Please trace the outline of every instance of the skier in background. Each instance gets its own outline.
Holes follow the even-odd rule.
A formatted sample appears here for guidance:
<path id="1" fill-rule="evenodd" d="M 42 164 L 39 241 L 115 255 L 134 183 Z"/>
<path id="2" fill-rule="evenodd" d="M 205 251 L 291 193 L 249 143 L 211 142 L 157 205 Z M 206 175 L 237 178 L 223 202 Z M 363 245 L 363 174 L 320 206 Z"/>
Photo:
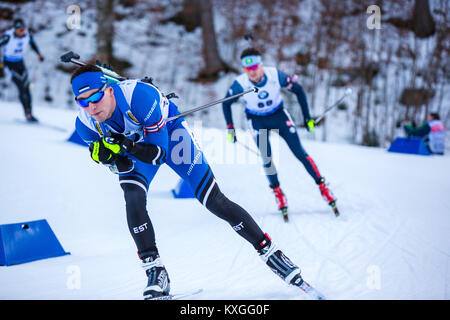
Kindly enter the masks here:
<path id="1" fill-rule="evenodd" d="M 155 233 L 147 211 L 147 195 L 151 182 L 161 165 L 165 163 L 183 179 L 188 182 L 199 202 L 215 215 L 229 223 L 235 231 L 252 245 L 271 270 L 289 284 L 297 287 L 317 298 L 323 297 L 302 279 L 299 268 L 277 248 L 268 235 L 264 233 L 249 214 L 241 207 L 227 198 L 221 191 L 210 167 L 194 138 L 183 117 L 166 122 L 167 118 L 179 114 L 177 106 L 170 101 L 153 85 L 137 80 L 125 80 L 111 85 L 97 66 L 87 65 L 78 68 L 73 74 L 71 80 L 73 92 L 80 107 L 76 123 L 76 129 L 81 138 L 88 144 L 92 160 L 107 166 L 118 175 L 118 179 L 124 193 L 128 226 L 137 247 L 139 256 L 148 278 L 147 286 L 144 290 L 144 299 L 160 298 L 169 295 L 170 283 L 167 271 L 159 255 L 155 239 Z M 184 149 L 178 150 L 181 142 Z"/>
<path id="2" fill-rule="evenodd" d="M 430 153 L 443 155 L 445 151 L 445 127 L 444 123 L 440 118 L 439 113 L 431 113 L 427 116 L 427 120 L 418 127 L 413 126 L 411 123 L 407 122 L 404 123 L 404 129 L 408 137 L 418 137 L 423 139 Z"/>
<path id="3" fill-rule="evenodd" d="M 44 56 L 40 52 L 31 33 L 27 29 L 23 20 L 21 19 L 15 19 L 13 25 L 13 27 L 3 33 L 0 39 L 0 47 L 3 47 L 3 63 L 0 63 L 0 68 L 3 68 L 3 64 L 10 71 L 12 80 L 18 88 L 19 98 L 22 104 L 27 122 L 35 122 L 39 121 L 32 115 L 32 99 L 29 87 L 30 83 L 28 76 L 28 72 L 24 63 L 23 56 L 29 45 L 35 51 L 39 58 L 40 62 L 44 61 Z"/>
<path id="4" fill-rule="evenodd" d="M 301 107 L 306 128 L 311 133 L 314 129 L 314 121 L 310 115 L 306 96 L 302 87 L 297 81 L 297 75 L 291 77 L 274 67 L 263 67 L 260 52 L 254 48 L 246 48 L 241 55 L 241 64 L 245 72 L 237 77 L 228 91 L 226 97 L 234 95 L 255 86 L 259 89 L 258 93 L 251 93 L 243 96 L 246 116 L 262 158 L 264 170 L 269 182 L 269 187 L 273 190 L 278 207 L 287 221 L 287 198 L 281 189 L 276 169 L 271 157 L 271 148 L 269 138 L 270 130 L 277 130 L 279 135 L 284 139 L 295 156 L 303 165 L 318 186 L 322 196 L 329 205 L 334 209 L 337 215 L 336 199 L 329 189 L 312 158 L 307 154 L 302 145 L 294 123 L 290 115 L 284 107 L 280 91 L 283 88 L 295 94 Z M 223 112 L 228 130 L 228 140 L 234 144 L 237 140 L 232 117 L 231 105 L 240 98 L 236 98 L 223 102 Z"/>

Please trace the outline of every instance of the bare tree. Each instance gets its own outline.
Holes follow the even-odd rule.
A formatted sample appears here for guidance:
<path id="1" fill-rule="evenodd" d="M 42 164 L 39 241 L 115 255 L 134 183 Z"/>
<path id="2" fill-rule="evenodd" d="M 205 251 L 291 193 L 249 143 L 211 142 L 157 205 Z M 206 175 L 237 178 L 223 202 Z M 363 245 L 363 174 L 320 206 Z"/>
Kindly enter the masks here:
<path id="1" fill-rule="evenodd" d="M 203 42 L 202 49 L 202 54 L 204 58 L 205 66 L 198 74 L 197 78 L 191 80 L 204 81 L 216 81 L 221 71 L 227 72 L 232 71 L 237 72 L 222 60 L 219 53 L 214 24 L 214 13 L 212 0 L 184 0 L 182 6 L 182 10 L 172 17 L 168 18 L 165 22 L 171 21 L 184 26 L 188 32 L 194 31 L 198 27 L 202 27 L 202 38 Z"/>
<path id="2" fill-rule="evenodd" d="M 216 37 L 216 33 L 214 27 L 214 23 L 213 8 L 211 0 L 200 0 L 201 16 L 202 35 L 203 43 L 203 54 L 205 61 L 205 65 L 204 69 L 200 72 L 199 77 L 209 79 L 207 78 L 212 78 L 215 80 L 217 78 L 220 71 L 224 71 L 227 69 L 226 66 L 220 57 Z"/>
<path id="3" fill-rule="evenodd" d="M 425 38 L 431 36 L 435 33 L 436 29 L 436 25 L 432 15 L 431 14 L 429 4 L 429 0 L 416 0 L 414 6 L 412 21 L 412 27 L 415 34 L 418 38 Z"/>
<path id="4" fill-rule="evenodd" d="M 436 29 L 436 25 L 432 15 L 431 14 L 429 4 L 429 0 L 415 0 L 414 5 L 413 14 L 409 17 L 397 16 L 386 19 L 386 22 L 390 23 L 397 27 L 397 28 L 410 30 L 419 38 L 426 38 L 431 36 L 435 34 Z"/>
<path id="5" fill-rule="evenodd" d="M 98 26 L 96 38 L 97 42 L 97 57 L 103 62 L 113 63 L 113 51 L 114 29 L 114 22 L 115 18 L 114 9 L 115 0 L 97 0 L 97 26 Z"/>

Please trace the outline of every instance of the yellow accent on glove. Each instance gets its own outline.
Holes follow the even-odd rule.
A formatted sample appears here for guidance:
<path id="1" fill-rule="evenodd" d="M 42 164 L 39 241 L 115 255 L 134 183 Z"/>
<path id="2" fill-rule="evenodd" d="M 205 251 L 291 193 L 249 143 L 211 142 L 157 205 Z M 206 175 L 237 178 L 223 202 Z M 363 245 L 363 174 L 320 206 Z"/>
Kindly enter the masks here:
<path id="1" fill-rule="evenodd" d="M 236 134 L 234 129 L 229 129 L 227 136 L 227 138 L 229 141 L 229 142 L 234 144 L 237 140 L 236 138 Z"/>
<path id="2" fill-rule="evenodd" d="M 91 155 L 92 159 L 98 163 L 100 162 L 99 157 L 99 142 L 97 141 L 92 144 L 92 150 Z"/>
<path id="3" fill-rule="evenodd" d="M 119 154 L 121 151 L 121 146 L 117 144 L 111 144 L 105 141 L 105 139 L 102 139 L 103 144 L 106 148 L 110 150 L 115 154 Z"/>
<path id="4" fill-rule="evenodd" d="M 309 119 L 311 120 L 308 120 L 307 124 L 308 130 L 309 132 L 313 132 L 315 127 L 315 124 L 313 119 Z"/>
<path id="5" fill-rule="evenodd" d="M 116 144 L 111 144 L 107 142 L 103 139 L 93 142 L 90 147 L 91 155 L 92 159 L 98 163 L 101 162 L 104 164 L 113 162 L 113 155 L 117 155 L 121 152 L 121 148 L 120 145 Z"/>

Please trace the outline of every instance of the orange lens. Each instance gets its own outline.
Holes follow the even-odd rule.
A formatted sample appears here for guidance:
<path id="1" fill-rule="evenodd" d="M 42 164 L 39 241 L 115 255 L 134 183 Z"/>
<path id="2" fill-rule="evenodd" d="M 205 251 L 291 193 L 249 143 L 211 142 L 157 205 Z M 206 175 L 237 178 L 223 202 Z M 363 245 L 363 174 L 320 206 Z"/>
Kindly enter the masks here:
<path id="1" fill-rule="evenodd" d="M 246 71 L 255 70 L 260 66 L 257 64 L 252 66 L 246 67 L 244 67 L 245 72 Z"/>

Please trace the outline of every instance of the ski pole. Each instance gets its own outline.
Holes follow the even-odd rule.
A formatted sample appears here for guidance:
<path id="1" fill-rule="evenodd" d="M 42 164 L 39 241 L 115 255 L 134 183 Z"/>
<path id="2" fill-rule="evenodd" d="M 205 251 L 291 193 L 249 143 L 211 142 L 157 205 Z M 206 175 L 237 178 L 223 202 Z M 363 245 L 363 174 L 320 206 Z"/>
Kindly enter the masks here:
<path id="1" fill-rule="evenodd" d="M 352 93 L 352 89 L 351 88 L 347 88 L 343 96 L 337 101 L 332 105 L 326 108 L 324 112 L 319 117 L 315 119 L 314 124 L 317 125 L 325 116 L 328 112 L 340 104 L 346 97 Z"/>
<path id="2" fill-rule="evenodd" d="M 259 156 L 259 153 L 251 148 L 247 145 L 243 143 L 242 144 L 239 140 L 237 141 L 236 142 L 245 148 L 249 151 L 253 153 L 254 154 Z"/>
<path id="3" fill-rule="evenodd" d="M 217 100 L 201 106 L 191 109 L 174 116 L 167 118 L 166 121 L 170 121 L 186 115 L 188 115 L 197 111 L 208 108 L 217 104 L 236 98 L 251 92 L 258 92 L 258 88 L 257 87 L 253 87 L 253 88 L 247 90 L 229 97 Z"/>
<path id="4" fill-rule="evenodd" d="M 165 119 L 165 122 L 168 122 L 184 116 L 187 115 L 191 114 L 195 112 L 215 105 L 220 103 L 243 95 L 252 92 L 258 92 L 258 88 L 254 87 L 243 92 L 232 96 L 215 101 L 209 103 L 189 110 L 174 116 Z M 143 130 L 142 129 L 138 129 L 126 133 L 125 135 L 131 135 L 137 133 L 138 133 Z"/>

